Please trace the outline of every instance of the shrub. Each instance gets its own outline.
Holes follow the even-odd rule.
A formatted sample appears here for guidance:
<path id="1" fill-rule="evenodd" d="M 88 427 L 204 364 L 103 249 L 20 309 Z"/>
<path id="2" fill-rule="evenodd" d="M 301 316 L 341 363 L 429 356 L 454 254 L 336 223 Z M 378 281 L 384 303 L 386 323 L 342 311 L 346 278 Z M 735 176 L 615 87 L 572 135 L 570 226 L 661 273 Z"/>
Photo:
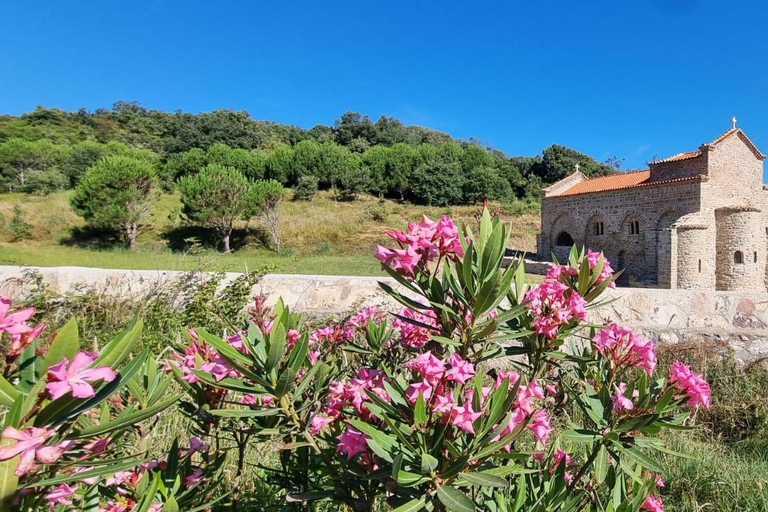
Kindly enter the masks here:
<path id="1" fill-rule="evenodd" d="M 293 201 L 312 201 L 318 190 L 318 179 L 313 175 L 304 175 L 299 178 L 296 185 L 293 189 Z"/>
<path id="2" fill-rule="evenodd" d="M 182 177 L 177 183 L 183 205 L 183 212 L 187 219 L 215 229 L 220 237 L 223 252 L 230 252 L 230 237 L 236 221 L 250 219 L 258 210 L 258 202 L 253 184 L 239 171 L 232 167 L 226 167 L 216 164 L 209 164 L 197 174 Z"/>
<path id="3" fill-rule="evenodd" d="M 375 203 L 371 203 L 365 206 L 364 211 L 364 215 L 370 219 L 376 222 L 383 222 L 386 220 L 388 213 L 385 202 L 381 201 Z"/>
<path id="4" fill-rule="evenodd" d="M 45 195 L 68 188 L 69 182 L 68 178 L 59 169 L 48 169 L 30 175 L 24 186 L 24 191 L 40 195 Z"/>
<path id="5" fill-rule="evenodd" d="M 257 219 L 270 235 L 276 253 L 280 254 L 280 216 L 278 207 L 285 194 L 284 188 L 281 183 L 275 180 L 256 181 L 255 186 L 255 196 L 258 207 Z"/>
<path id="6" fill-rule="evenodd" d="M 122 156 L 114 156 L 102 159 L 88 169 L 76 188 L 70 202 L 73 209 L 87 221 L 97 227 L 118 229 L 131 250 L 135 250 L 138 227 L 147 217 L 157 194 L 156 188 L 157 182 L 156 174 L 151 164 L 134 158 Z"/>
<path id="7" fill-rule="evenodd" d="M 31 234 L 32 225 L 24 221 L 23 216 L 23 211 L 20 205 L 16 204 L 13 208 L 13 215 L 9 225 L 9 230 L 12 237 L 12 241 L 21 241 L 29 238 Z"/>
<path id="8" fill-rule="evenodd" d="M 476 167 L 468 171 L 465 175 L 465 179 L 463 189 L 463 201 L 468 204 L 476 204 L 488 200 L 503 200 L 511 197 L 513 193 L 508 181 L 504 179 L 498 174 L 497 170 L 491 167 Z"/>

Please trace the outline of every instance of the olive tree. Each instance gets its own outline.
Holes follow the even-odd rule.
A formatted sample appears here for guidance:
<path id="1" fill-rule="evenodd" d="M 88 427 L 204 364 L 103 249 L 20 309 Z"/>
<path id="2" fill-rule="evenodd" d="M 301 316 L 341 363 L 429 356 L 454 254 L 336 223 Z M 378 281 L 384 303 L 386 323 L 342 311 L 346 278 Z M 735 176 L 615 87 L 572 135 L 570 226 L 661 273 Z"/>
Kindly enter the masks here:
<path id="1" fill-rule="evenodd" d="M 220 237 L 223 252 L 230 252 L 230 236 L 236 222 L 248 220 L 258 211 L 258 200 L 253 182 L 249 181 L 243 173 L 233 167 L 224 166 L 217 164 L 208 164 L 197 174 L 181 177 L 177 183 L 183 205 L 183 213 L 190 220 L 215 229 Z"/>
<path id="2" fill-rule="evenodd" d="M 152 203 L 157 198 L 157 177 L 155 169 L 148 162 L 125 156 L 113 156 L 102 159 L 87 169 L 84 175 L 75 189 L 70 201 L 72 208 L 87 221 L 94 226 L 105 228 L 118 229 L 131 250 L 135 250 L 138 227 L 148 216 Z"/>

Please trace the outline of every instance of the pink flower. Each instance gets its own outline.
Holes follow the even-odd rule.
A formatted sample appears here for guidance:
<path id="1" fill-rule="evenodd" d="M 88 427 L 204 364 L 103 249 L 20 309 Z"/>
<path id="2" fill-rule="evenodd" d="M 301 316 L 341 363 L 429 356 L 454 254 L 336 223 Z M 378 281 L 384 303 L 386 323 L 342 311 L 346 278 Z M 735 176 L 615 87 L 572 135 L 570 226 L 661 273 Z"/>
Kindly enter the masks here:
<path id="1" fill-rule="evenodd" d="M 322 414 L 314 414 L 311 419 L 310 433 L 313 435 L 316 435 L 324 429 L 328 425 L 334 422 L 335 418 Z"/>
<path id="2" fill-rule="evenodd" d="M 440 414 L 446 414 L 450 413 L 455 408 L 456 404 L 452 393 L 449 392 L 444 394 L 439 394 L 435 397 L 433 409 L 434 412 Z"/>
<path id="3" fill-rule="evenodd" d="M 436 357 L 429 351 L 428 351 L 403 364 L 403 367 L 409 369 L 416 371 L 420 375 L 425 378 L 428 383 L 433 384 L 440 380 L 443 376 L 445 371 L 444 362 Z"/>
<path id="4" fill-rule="evenodd" d="M 56 400 L 71 391 L 74 398 L 87 398 L 95 396 L 95 392 L 90 383 L 101 380 L 108 382 L 115 378 L 115 373 L 110 367 L 86 368 L 95 361 L 95 356 L 81 351 L 75 355 L 71 364 L 65 356 L 60 363 L 48 368 L 48 377 L 49 383 L 45 386 L 52 399 Z"/>
<path id="5" fill-rule="evenodd" d="M 7 332 L 10 338 L 11 342 L 6 354 L 6 358 L 15 358 L 39 335 L 45 327 L 45 324 L 41 324 L 35 327 L 30 326 L 26 323 L 35 313 L 35 308 L 29 308 L 10 313 L 12 303 L 10 299 L 0 297 L 0 338 L 3 332 Z"/>
<path id="6" fill-rule="evenodd" d="M 688 396 L 687 404 L 693 407 L 697 407 L 702 404 L 707 410 L 710 405 L 711 392 L 709 384 L 705 381 L 701 375 L 693 373 L 688 365 L 685 365 L 676 360 L 672 365 L 669 371 L 669 382 L 679 391 Z"/>
<path id="7" fill-rule="evenodd" d="M 623 382 L 616 386 L 615 387 L 615 393 L 612 395 L 613 411 L 632 410 L 633 408 L 633 404 L 632 400 L 624 396 L 625 390 L 626 392 L 627 384 Z"/>
<path id="8" fill-rule="evenodd" d="M 431 310 L 426 310 L 422 312 L 418 312 L 409 308 L 398 312 L 399 316 L 411 319 L 423 324 L 434 327 L 434 331 L 413 324 L 397 317 L 393 321 L 393 327 L 400 330 L 400 342 L 405 346 L 412 348 L 420 348 L 430 341 L 432 333 L 438 332 L 438 328 L 435 313 Z"/>
<path id="9" fill-rule="evenodd" d="M 617 366 L 626 365 L 641 368 L 650 376 L 653 372 L 657 364 L 657 358 L 655 348 L 652 342 L 639 335 L 633 333 L 630 329 L 613 324 L 601 330 L 594 336 L 592 343 L 595 349 L 604 357 L 610 360 Z"/>
<path id="10" fill-rule="evenodd" d="M 130 481 L 134 474 L 130 471 L 118 471 L 110 477 L 105 480 L 105 486 L 119 486 Z"/>
<path id="11" fill-rule="evenodd" d="M 423 382 L 411 384 L 406 390 L 405 394 L 407 399 L 411 405 L 415 404 L 420 394 L 425 402 L 429 402 L 432 395 L 433 389 L 426 381 L 421 381 Z"/>
<path id="12" fill-rule="evenodd" d="M 481 413 L 473 411 L 470 403 L 465 403 L 464 405 L 456 407 L 451 411 L 450 420 L 451 425 L 455 426 L 471 434 L 475 433 L 473 426 L 473 424 L 481 415 Z"/>
<path id="13" fill-rule="evenodd" d="M 660 497 L 656 497 L 652 495 L 648 495 L 640 510 L 651 512 L 664 512 L 664 509 L 662 500 Z"/>
<path id="14" fill-rule="evenodd" d="M 90 477 L 84 478 L 79 481 L 89 486 L 96 484 L 99 480 L 98 476 L 94 477 Z M 80 473 L 94 469 L 93 467 L 88 467 L 82 466 L 74 469 L 72 473 L 75 474 Z"/>
<path id="15" fill-rule="evenodd" d="M 203 477 L 203 471 L 199 468 L 195 468 L 192 473 L 184 477 L 184 485 L 187 487 L 191 487 L 202 481 Z"/>
<path id="16" fill-rule="evenodd" d="M 14 472 L 18 476 L 22 476 L 37 469 L 35 460 L 47 464 L 51 464 L 60 458 L 68 445 L 45 446 L 46 441 L 55 435 L 55 431 L 50 429 L 35 428 L 33 427 L 20 431 L 12 427 L 7 427 L 2 433 L 3 437 L 13 439 L 17 441 L 14 445 L 0 448 L 0 460 L 8 460 L 20 454 L 20 460 Z"/>
<path id="17" fill-rule="evenodd" d="M 360 453 L 366 452 L 368 448 L 366 441 L 369 437 L 365 434 L 361 433 L 348 425 L 346 429 L 338 438 L 339 442 L 337 446 L 337 452 L 344 454 L 350 459 Z"/>
<path id="18" fill-rule="evenodd" d="M 549 419 L 545 410 L 537 410 L 534 414 L 531 422 L 525 427 L 532 431 L 536 439 L 543 444 L 546 444 L 548 437 L 553 430 L 549 423 Z"/>
<path id="19" fill-rule="evenodd" d="M 51 509 L 55 508 L 58 505 L 72 505 L 72 501 L 67 499 L 75 493 L 77 489 L 76 487 L 72 487 L 66 484 L 61 484 L 46 494 L 45 497 L 48 502 Z"/>
<path id="20" fill-rule="evenodd" d="M 197 452 L 208 452 L 210 449 L 210 445 L 202 440 L 196 436 L 192 436 L 189 440 L 190 447 L 187 451 L 188 456 L 193 454 Z"/>
<path id="21" fill-rule="evenodd" d="M 452 367 L 445 373 L 445 379 L 464 384 L 475 375 L 475 371 L 473 365 L 469 362 L 463 359 L 458 354 L 454 353 L 448 357 L 447 361 Z"/>
<path id="22" fill-rule="evenodd" d="M 111 441 L 111 438 L 107 437 L 108 438 L 97 439 L 91 442 L 84 445 L 83 448 L 91 452 L 91 454 L 99 454 L 103 453 L 108 445 Z"/>

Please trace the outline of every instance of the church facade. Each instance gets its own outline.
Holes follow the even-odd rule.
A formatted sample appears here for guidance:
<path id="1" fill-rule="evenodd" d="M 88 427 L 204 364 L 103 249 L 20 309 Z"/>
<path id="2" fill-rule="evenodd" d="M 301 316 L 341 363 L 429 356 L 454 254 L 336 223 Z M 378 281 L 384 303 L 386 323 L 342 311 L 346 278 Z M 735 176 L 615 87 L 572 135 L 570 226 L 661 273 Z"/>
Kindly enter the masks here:
<path id="1" fill-rule="evenodd" d="M 699 149 L 649 163 L 649 169 L 590 179 L 577 171 L 542 191 L 541 232 L 537 237 L 538 257 L 545 261 L 553 254 L 563 262 L 573 244 L 604 252 L 614 268 L 624 270 L 619 282 L 625 284 L 666 288 L 765 291 L 768 267 L 768 189 L 763 183 L 763 163 L 766 156 L 760 152 L 741 129 L 736 128 L 734 118 L 732 128 L 709 143 L 702 144 Z"/>

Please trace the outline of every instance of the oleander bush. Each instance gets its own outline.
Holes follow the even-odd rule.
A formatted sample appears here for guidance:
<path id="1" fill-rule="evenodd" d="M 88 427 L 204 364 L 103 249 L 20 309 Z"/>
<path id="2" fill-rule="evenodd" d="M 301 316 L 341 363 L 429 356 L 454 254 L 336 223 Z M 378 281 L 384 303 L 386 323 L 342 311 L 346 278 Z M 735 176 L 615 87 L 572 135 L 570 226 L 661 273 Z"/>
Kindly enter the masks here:
<path id="1" fill-rule="evenodd" d="M 711 406 L 708 382 L 677 360 L 661 371 L 653 343 L 621 326 L 592 324 L 588 315 L 617 277 L 600 253 L 572 251 L 568 261 L 554 266 L 541 285 L 526 285 L 521 265 L 501 268 L 508 232 L 498 219 L 485 209 L 476 226 L 456 226 L 449 217 L 409 224 L 407 231 L 392 231 L 393 247 L 379 247 L 376 256 L 399 287 L 380 284 L 403 308 L 393 315 L 371 308 L 315 328 L 280 301 L 270 309 L 259 296 L 242 325 L 216 333 L 198 317 L 163 357 L 135 349 L 142 322 L 137 320 L 97 353 L 80 351 L 76 323 L 70 322 L 49 340 L 30 322 L 34 311 L 0 302 L 0 329 L 4 330 L 6 364 L 0 388 L 4 417 L 0 472 L 3 499 L 19 510 L 167 511 L 221 510 L 476 511 L 663 511 L 657 487 L 664 486 L 659 458 L 677 454 L 666 445 L 666 432 L 689 429 L 690 411 Z M 153 425 L 171 409 L 184 416 L 185 432 L 169 442 L 153 443 Z M 247 456 L 254 446 L 269 447 L 270 453 L 256 460 Z"/>

